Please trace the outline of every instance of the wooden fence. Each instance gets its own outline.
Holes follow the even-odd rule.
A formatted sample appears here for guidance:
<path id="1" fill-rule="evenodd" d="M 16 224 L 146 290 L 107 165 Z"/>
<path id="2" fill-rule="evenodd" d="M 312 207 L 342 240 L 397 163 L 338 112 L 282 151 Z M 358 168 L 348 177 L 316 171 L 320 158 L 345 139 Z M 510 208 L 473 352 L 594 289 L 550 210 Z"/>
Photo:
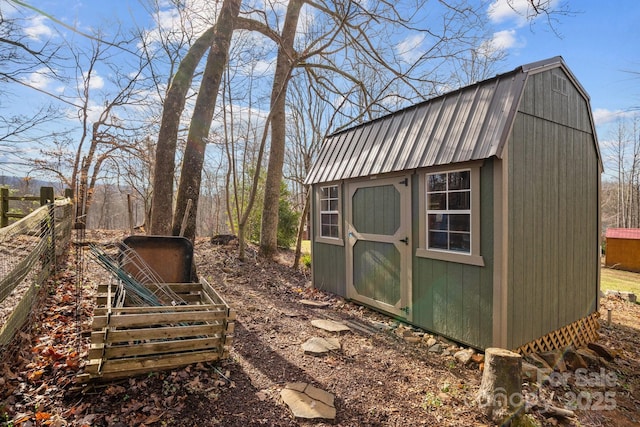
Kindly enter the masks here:
<path id="1" fill-rule="evenodd" d="M 23 218 L 0 229 L 0 305 L 10 304 L 11 310 L 0 319 L 0 347 L 9 344 L 15 334 L 25 323 L 38 300 L 38 295 L 42 285 L 55 270 L 57 261 L 68 249 L 70 241 L 73 211 L 71 198 L 62 198 L 56 201 L 51 187 L 43 187 L 40 197 L 8 197 L 8 191 L 2 191 L 2 198 L 0 199 L 2 224 L 8 224 L 10 218 Z M 13 213 L 9 213 L 9 204 L 10 200 L 39 200 L 43 205 L 27 215 Z"/>

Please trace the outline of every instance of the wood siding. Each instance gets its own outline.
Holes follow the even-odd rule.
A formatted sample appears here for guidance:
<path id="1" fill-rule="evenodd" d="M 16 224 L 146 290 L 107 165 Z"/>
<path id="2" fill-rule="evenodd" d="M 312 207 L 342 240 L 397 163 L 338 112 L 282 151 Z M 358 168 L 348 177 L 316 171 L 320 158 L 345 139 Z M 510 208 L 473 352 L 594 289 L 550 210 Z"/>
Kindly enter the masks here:
<path id="1" fill-rule="evenodd" d="M 315 288 L 337 294 L 337 295 L 346 296 L 346 287 L 345 250 L 344 246 L 341 246 L 315 242 L 313 246 L 312 254 L 313 283 Z"/>
<path id="2" fill-rule="evenodd" d="M 474 347 L 483 349 L 492 345 L 493 257 L 494 206 L 493 201 L 493 159 L 486 159 L 480 173 L 481 203 L 480 207 L 481 225 L 481 252 L 486 266 L 482 267 L 419 257 L 413 258 L 413 323 L 420 327 Z M 414 178 L 413 193 L 414 204 L 412 208 L 414 220 L 413 241 L 419 242 L 418 215 L 424 215 L 417 206 L 418 194 L 418 186 Z"/>
<path id="3" fill-rule="evenodd" d="M 329 244 L 316 241 L 315 237 L 317 232 L 316 227 L 318 218 L 318 208 L 315 195 L 316 190 L 316 186 L 312 186 L 311 222 L 312 226 L 311 234 L 312 238 L 312 272 L 313 284 L 315 288 L 323 290 L 343 296 L 346 296 L 346 277 L 345 258 L 346 260 L 345 248 L 343 245 Z M 340 205 L 341 215 L 344 215 L 344 202 L 340 199 Z M 344 228 L 340 229 L 344 232 Z M 344 195 L 344 192 L 339 193 Z"/>
<path id="4" fill-rule="evenodd" d="M 606 266 L 622 270 L 640 272 L 640 239 L 630 239 L 612 238 L 608 237 L 606 241 Z"/>
<path id="5" fill-rule="evenodd" d="M 508 288 L 507 315 L 508 331 L 507 340 L 509 348 L 515 348 L 592 313 L 596 308 L 599 259 L 598 261 L 599 162 L 586 101 L 559 68 L 533 75 L 529 78 L 508 144 Z M 553 73 L 567 79 L 566 95 L 553 90 Z"/>

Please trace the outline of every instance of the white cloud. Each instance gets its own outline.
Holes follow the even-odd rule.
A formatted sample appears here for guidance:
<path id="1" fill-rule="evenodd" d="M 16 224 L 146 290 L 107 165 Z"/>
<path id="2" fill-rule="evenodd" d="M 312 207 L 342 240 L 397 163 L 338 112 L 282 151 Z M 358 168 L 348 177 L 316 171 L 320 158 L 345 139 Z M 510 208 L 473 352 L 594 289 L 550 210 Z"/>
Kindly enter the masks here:
<path id="1" fill-rule="evenodd" d="M 415 63 L 420 57 L 424 52 L 421 46 L 425 38 L 425 34 L 415 34 L 409 36 L 396 45 L 396 50 L 399 55 L 405 62 L 410 63 Z"/>
<path id="2" fill-rule="evenodd" d="M 196 35 L 200 35 L 214 24 L 219 10 L 219 2 L 212 2 L 208 0 L 186 0 L 184 3 L 184 9 L 190 12 L 184 12 L 182 17 L 179 11 L 172 2 L 163 1 L 159 3 L 160 9 L 154 17 L 157 26 L 147 32 L 146 37 L 148 43 L 160 42 L 162 39 L 167 37 L 180 39 L 183 33 L 190 33 Z"/>
<path id="3" fill-rule="evenodd" d="M 627 117 L 632 117 L 637 113 L 632 111 L 616 110 L 612 110 L 604 109 L 600 108 L 593 111 L 593 115 L 596 126 L 599 126 L 607 124 L 612 123 L 620 119 Z"/>
<path id="4" fill-rule="evenodd" d="M 259 60 L 255 62 L 254 73 L 260 75 L 274 72 L 275 70 L 275 59 L 270 61 L 263 60 Z"/>
<path id="5" fill-rule="evenodd" d="M 504 50 L 514 47 L 522 47 L 524 43 L 518 42 L 516 35 L 516 30 L 503 30 L 497 32 L 493 34 L 492 39 L 488 43 L 490 47 L 491 51 Z"/>
<path id="6" fill-rule="evenodd" d="M 22 81 L 26 84 L 37 89 L 43 90 L 54 80 L 48 75 L 50 72 L 50 70 L 46 68 L 41 68 L 30 74 Z"/>
<path id="7" fill-rule="evenodd" d="M 89 89 L 102 89 L 104 86 L 104 79 L 95 71 L 93 71 L 90 78 L 89 85 Z M 87 73 L 83 71 L 83 80 L 86 81 L 87 77 Z M 79 82 L 80 85 L 82 85 L 82 82 Z"/>
<path id="8" fill-rule="evenodd" d="M 88 107 L 87 111 L 87 115 L 89 123 L 93 123 L 97 122 L 100 118 L 101 115 L 104 110 L 104 106 L 93 101 L 90 101 Z"/>
<path id="9" fill-rule="evenodd" d="M 529 0 L 494 0 L 490 5 L 487 12 L 490 19 L 493 23 L 502 23 L 508 21 L 513 21 L 519 27 L 526 25 L 528 18 L 532 18 L 534 13 Z M 550 0 L 548 5 L 544 6 L 550 9 L 554 8 L 557 4 L 559 0 Z"/>
<path id="10" fill-rule="evenodd" d="M 507 0 L 494 0 L 489 6 L 487 12 L 492 23 L 501 23 L 510 20 L 520 20 L 523 16 L 517 10 L 517 6 L 524 7 L 525 14 L 527 5 L 525 4 L 526 0 L 515 1 L 510 4 Z"/>
<path id="11" fill-rule="evenodd" d="M 301 10 L 297 28 L 297 32 L 302 34 L 306 34 L 313 29 L 316 21 L 316 15 L 315 10 L 311 7 L 305 4 Z"/>
<path id="12" fill-rule="evenodd" d="M 104 87 L 104 79 L 96 73 L 91 77 L 89 88 L 92 89 L 100 89 Z"/>
<path id="13" fill-rule="evenodd" d="M 44 38 L 48 38 L 52 37 L 53 33 L 51 28 L 45 24 L 45 20 L 49 19 L 41 15 L 37 15 L 30 19 L 24 29 L 24 33 L 31 39 L 35 40 L 40 41 Z"/>
<path id="14" fill-rule="evenodd" d="M 516 30 L 503 30 L 494 33 L 491 39 L 484 41 L 479 47 L 477 53 L 481 56 L 488 59 L 496 57 L 500 57 L 502 53 L 508 49 L 516 47 L 520 48 L 525 46 L 525 42 L 518 39 Z"/>
<path id="15" fill-rule="evenodd" d="M 89 101 L 87 108 L 87 117 L 89 123 L 93 123 L 99 120 L 100 116 L 104 109 L 104 105 L 97 103 L 93 101 Z M 81 116 L 81 112 L 77 109 L 73 108 L 69 108 L 65 110 L 66 117 L 71 121 L 77 121 Z"/>

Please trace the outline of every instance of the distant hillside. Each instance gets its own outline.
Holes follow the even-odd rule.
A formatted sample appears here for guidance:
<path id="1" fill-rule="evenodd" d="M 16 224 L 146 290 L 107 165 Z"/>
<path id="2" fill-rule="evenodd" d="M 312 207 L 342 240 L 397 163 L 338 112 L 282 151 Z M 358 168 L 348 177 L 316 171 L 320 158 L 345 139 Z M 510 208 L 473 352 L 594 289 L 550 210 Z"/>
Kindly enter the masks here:
<path id="1" fill-rule="evenodd" d="M 20 195 L 33 194 L 39 194 L 40 188 L 44 186 L 53 187 L 56 194 L 61 192 L 60 186 L 50 181 L 48 181 L 31 178 L 26 182 L 24 178 L 13 176 L 0 175 L 0 187 L 6 187 L 17 190 Z"/>

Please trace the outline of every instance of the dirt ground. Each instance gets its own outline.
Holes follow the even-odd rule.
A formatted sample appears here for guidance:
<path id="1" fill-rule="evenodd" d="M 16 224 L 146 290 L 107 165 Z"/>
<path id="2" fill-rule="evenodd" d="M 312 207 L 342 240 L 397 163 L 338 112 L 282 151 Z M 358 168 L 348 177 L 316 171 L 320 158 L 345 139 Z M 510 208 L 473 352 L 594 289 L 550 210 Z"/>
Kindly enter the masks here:
<path id="1" fill-rule="evenodd" d="M 108 383 L 80 387 L 74 383 L 76 375 L 82 372 L 88 347 L 88 333 L 96 284 L 108 276 L 100 266 L 72 251 L 65 270 L 47 285 L 48 291 L 29 328 L 19 334 L 14 344 L 3 352 L 0 367 L 0 425 L 107 426 L 385 426 L 469 426 L 492 425 L 474 402 L 482 377 L 479 362 L 464 365 L 455 358 L 456 344 L 434 336 L 445 351 L 434 353 L 426 343 L 430 334 L 310 286 L 309 271 L 291 269 L 291 253 L 281 252 L 278 262 L 264 261 L 251 249 L 248 262 L 238 262 L 234 245 L 216 246 L 203 239 L 196 243 L 195 256 L 199 276 L 206 278 L 238 313 L 230 358 L 222 363 L 195 365 Z M 640 425 L 640 305 L 613 298 L 602 299 L 600 342 L 617 353 L 616 359 L 588 367 L 592 376 L 614 373 L 615 382 L 586 384 L 574 381 L 540 386 L 537 392 L 556 407 L 567 407 L 573 395 L 575 418 L 552 417 L 538 406 L 530 410 L 530 417 L 537 425 L 618 426 Z M 280 392 L 289 382 L 305 382 L 335 395 L 336 420 L 307 420 L 295 418 L 280 398 Z M 300 346 L 311 337 L 336 337 L 342 348 L 323 356 L 306 355 Z M 352 331 L 338 334 L 319 330 L 309 323 L 314 319 L 329 319 L 347 322 Z M 102 243 L 114 242 L 123 237 L 113 233 L 92 232 L 85 239 Z M 319 309 L 301 304 L 302 299 L 327 302 L 329 306 Z M 612 308 L 612 326 L 606 326 L 607 308 Z M 606 406 L 597 400 L 607 392 Z"/>

